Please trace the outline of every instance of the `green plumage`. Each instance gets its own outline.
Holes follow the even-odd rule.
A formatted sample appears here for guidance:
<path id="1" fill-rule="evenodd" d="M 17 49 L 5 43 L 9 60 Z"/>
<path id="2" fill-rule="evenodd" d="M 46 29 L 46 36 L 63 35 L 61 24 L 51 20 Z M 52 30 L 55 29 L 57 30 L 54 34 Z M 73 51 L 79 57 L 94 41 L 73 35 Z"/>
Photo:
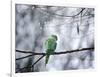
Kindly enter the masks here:
<path id="1" fill-rule="evenodd" d="M 47 64 L 50 56 L 50 54 L 54 53 L 55 50 L 57 45 L 56 40 L 57 42 L 57 36 L 55 35 L 51 35 L 46 41 L 45 43 L 46 53 L 45 66 Z"/>

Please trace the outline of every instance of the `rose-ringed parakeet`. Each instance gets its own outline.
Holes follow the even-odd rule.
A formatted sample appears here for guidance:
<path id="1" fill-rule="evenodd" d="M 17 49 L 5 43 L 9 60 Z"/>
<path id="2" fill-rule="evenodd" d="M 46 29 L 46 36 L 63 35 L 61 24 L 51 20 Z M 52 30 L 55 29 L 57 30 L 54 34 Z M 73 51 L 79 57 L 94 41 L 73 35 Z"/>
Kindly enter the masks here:
<path id="1" fill-rule="evenodd" d="M 57 36 L 56 35 L 52 35 L 46 40 L 45 45 L 46 53 L 45 66 L 47 64 L 50 56 L 50 54 L 54 53 L 55 50 L 57 45 Z"/>

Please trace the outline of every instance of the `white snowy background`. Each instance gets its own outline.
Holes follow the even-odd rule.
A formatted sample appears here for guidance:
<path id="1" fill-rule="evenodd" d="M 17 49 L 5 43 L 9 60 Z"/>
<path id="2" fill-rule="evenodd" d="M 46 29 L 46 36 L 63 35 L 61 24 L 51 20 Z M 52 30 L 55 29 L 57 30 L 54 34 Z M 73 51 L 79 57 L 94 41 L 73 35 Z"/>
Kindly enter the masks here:
<path id="1" fill-rule="evenodd" d="M 32 5 L 16 4 L 16 9 L 15 7 L 16 15 L 16 29 L 15 27 L 16 33 L 15 31 L 16 38 L 15 43 L 16 41 L 16 49 L 19 50 L 29 51 L 38 52 L 40 53 L 45 52 L 44 43 L 47 38 L 52 34 L 53 34 L 57 35 L 58 39 L 57 43 L 57 47 L 55 51 L 56 52 L 66 51 L 83 48 L 90 48 L 94 47 L 94 9 L 92 8 L 70 7 L 52 6 Z M 89 50 L 85 51 L 79 52 L 65 54 L 57 55 L 51 55 L 48 63 L 46 67 L 45 64 L 45 57 L 42 59 L 36 64 L 35 64 L 33 69 L 27 68 L 23 70 L 19 71 L 17 71 L 21 68 L 32 65 L 40 56 L 33 56 L 25 58 L 20 60 L 16 60 L 16 72 L 34 72 L 51 71 L 66 70 L 85 69 L 93 68 L 94 66 L 94 52 L 92 52 Z M 16 52 L 16 58 L 18 58 L 29 55 L 30 54 Z M 78 30 L 79 28 L 79 32 Z"/>

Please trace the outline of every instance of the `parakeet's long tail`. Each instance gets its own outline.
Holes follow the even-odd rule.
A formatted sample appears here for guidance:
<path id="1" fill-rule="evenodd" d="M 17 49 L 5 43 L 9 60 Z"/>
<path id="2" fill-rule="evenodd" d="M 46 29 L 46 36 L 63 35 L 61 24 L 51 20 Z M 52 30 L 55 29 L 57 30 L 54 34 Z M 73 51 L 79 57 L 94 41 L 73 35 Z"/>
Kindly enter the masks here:
<path id="1" fill-rule="evenodd" d="M 46 55 L 45 64 L 45 66 L 48 62 L 50 55 Z"/>

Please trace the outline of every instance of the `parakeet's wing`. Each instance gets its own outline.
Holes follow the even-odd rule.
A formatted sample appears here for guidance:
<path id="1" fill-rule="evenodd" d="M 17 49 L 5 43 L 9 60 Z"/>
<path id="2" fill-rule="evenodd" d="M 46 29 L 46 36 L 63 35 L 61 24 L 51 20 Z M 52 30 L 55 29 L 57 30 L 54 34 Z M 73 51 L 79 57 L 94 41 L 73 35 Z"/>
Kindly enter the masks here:
<path id="1" fill-rule="evenodd" d="M 50 50 L 54 51 L 56 48 L 57 44 L 55 39 L 51 38 L 50 38 L 46 40 L 45 45 L 46 50 Z"/>

